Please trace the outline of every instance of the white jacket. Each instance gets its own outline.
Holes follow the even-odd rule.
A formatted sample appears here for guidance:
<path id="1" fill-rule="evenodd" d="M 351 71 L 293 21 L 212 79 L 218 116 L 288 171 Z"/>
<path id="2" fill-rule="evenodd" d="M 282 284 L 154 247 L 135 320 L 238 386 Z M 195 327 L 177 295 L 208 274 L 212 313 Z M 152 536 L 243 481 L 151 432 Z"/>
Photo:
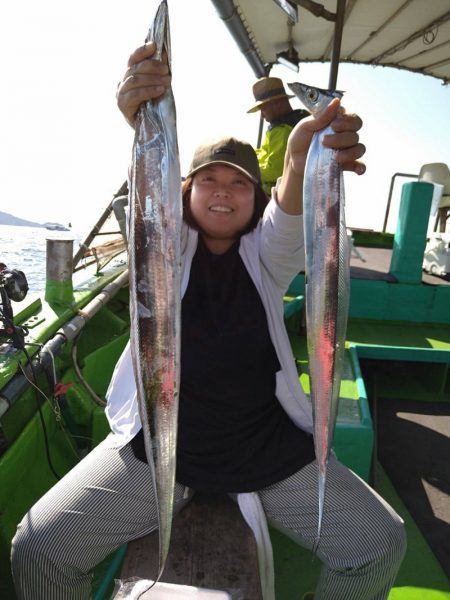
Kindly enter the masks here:
<path id="1" fill-rule="evenodd" d="M 297 370 L 284 323 L 283 308 L 283 297 L 293 278 L 304 266 L 303 225 L 301 216 L 291 216 L 283 212 L 273 197 L 265 211 L 263 218 L 255 229 L 241 238 L 239 252 L 245 266 L 261 297 L 267 316 L 270 335 L 282 369 L 276 374 L 276 395 L 286 412 L 296 425 L 308 432 L 312 432 L 312 417 L 311 406 L 300 385 Z M 108 404 L 106 410 L 111 429 L 122 446 L 132 439 L 141 428 L 138 410 L 130 346 L 128 342 L 115 368 L 107 393 Z M 181 292 L 183 296 L 187 288 L 192 260 L 197 247 L 198 233 L 184 224 L 182 234 L 182 271 Z"/>

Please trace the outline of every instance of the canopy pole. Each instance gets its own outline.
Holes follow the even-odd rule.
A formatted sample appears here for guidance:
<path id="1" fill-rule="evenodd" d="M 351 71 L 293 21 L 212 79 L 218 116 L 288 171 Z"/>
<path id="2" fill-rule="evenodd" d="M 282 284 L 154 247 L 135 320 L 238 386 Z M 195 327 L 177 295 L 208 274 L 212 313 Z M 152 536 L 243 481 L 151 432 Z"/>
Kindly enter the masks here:
<path id="1" fill-rule="evenodd" d="M 83 257 L 90 244 L 93 240 L 100 230 L 103 224 L 105 223 L 113 209 L 113 202 L 117 197 L 129 194 L 128 193 L 128 184 L 126 180 L 119 189 L 114 195 L 111 201 L 100 217 L 96 224 L 87 236 L 85 240 L 81 244 L 73 259 L 73 268 L 75 271 L 75 268 Z"/>
<path id="2" fill-rule="evenodd" d="M 263 133 L 264 123 L 264 118 L 261 112 L 260 116 L 258 132 L 257 147 L 258 148 L 262 147 L 261 146 Z"/>
<path id="3" fill-rule="evenodd" d="M 266 76 L 266 67 L 263 63 L 236 8 L 232 0 L 211 0 L 212 4 L 214 5 L 219 16 L 225 24 L 240 50 L 242 52 L 257 78 Z"/>
<path id="4" fill-rule="evenodd" d="M 337 0 L 336 17 L 332 51 L 330 65 L 330 71 L 328 87 L 331 90 L 335 90 L 337 86 L 337 79 L 340 57 L 342 36 L 344 24 L 346 0 Z"/>

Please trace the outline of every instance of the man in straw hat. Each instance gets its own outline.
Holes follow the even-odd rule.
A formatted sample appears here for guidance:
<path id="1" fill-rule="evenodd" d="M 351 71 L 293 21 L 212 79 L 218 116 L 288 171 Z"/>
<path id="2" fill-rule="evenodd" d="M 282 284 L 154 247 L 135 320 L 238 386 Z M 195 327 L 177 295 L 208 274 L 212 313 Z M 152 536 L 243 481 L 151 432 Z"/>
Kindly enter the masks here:
<path id="1" fill-rule="evenodd" d="M 264 190 L 270 196 L 272 188 L 282 173 L 284 157 L 288 138 L 293 127 L 303 118 L 310 114 L 306 111 L 301 109 L 293 110 L 289 101 L 290 96 L 286 93 L 281 79 L 274 77 L 262 77 L 253 86 L 253 92 L 256 102 L 247 112 L 252 113 L 260 110 L 263 117 L 269 124 L 261 145 L 256 151 L 260 167 Z"/>

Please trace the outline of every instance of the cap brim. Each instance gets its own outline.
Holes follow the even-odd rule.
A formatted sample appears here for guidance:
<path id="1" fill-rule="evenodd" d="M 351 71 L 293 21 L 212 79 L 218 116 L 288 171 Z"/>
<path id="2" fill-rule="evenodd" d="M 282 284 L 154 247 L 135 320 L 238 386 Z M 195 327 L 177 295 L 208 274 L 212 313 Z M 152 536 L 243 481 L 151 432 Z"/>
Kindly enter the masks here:
<path id="1" fill-rule="evenodd" d="M 222 160 L 212 160 L 214 161 L 209 161 L 191 170 L 185 177 L 190 177 L 192 176 L 202 169 L 208 166 L 215 164 L 221 164 L 229 167 L 241 172 L 243 174 L 251 181 L 255 184 L 259 184 L 261 182 L 255 179 L 250 173 L 241 167 L 233 163 Z"/>

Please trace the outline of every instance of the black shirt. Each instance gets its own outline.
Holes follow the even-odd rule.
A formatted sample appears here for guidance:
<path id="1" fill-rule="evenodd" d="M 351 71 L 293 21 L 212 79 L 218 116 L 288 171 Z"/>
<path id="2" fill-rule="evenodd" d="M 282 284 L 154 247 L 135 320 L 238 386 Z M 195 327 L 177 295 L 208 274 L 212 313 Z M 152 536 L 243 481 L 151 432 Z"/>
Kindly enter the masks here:
<path id="1" fill-rule="evenodd" d="M 222 255 L 211 254 L 199 237 L 199 244 L 192 263 L 189 282 L 182 304 L 181 375 L 176 480 L 194 489 L 216 492 L 245 492 L 257 490 L 287 477 L 314 459 L 312 436 L 297 428 L 286 414 L 275 396 L 275 375 L 281 366 L 270 338 L 265 311 L 259 295 L 239 255 L 239 241 Z M 134 447 L 143 446 L 143 439 L 134 442 Z"/>

